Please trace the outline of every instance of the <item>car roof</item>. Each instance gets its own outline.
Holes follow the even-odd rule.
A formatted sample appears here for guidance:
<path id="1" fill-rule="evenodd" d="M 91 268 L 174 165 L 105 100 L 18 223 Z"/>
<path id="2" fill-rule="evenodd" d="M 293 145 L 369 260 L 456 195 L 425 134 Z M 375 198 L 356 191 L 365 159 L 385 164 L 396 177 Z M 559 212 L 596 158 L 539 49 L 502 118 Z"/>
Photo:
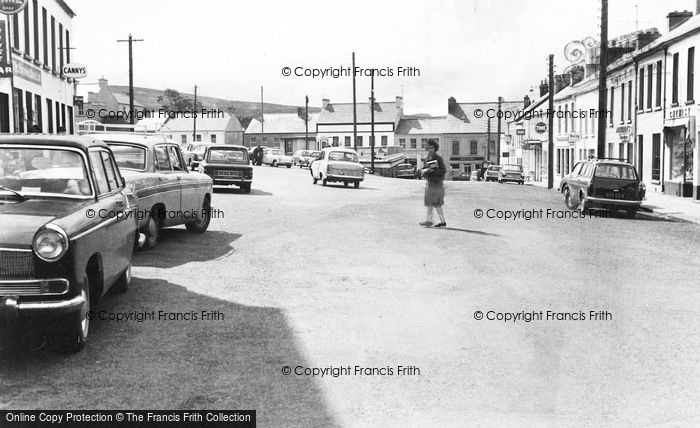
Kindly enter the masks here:
<path id="1" fill-rule="evenodd" d="M 89 134 L 89 136 L 106 142 L 123 143 L 132 143 L 147 146 L 152 146 L 156 144 L 170 143 L 177 144 L 172 140 L 163 135 L 153 134 L 120 133 L 111 133 L 109 134 Z"/>
<path id="2" fill-rule="evenodd" d="M 240 145 L 225 144 L 211 143 L 204 143 L 206 148 L 215 147 L 219 147 L 232 148 L 239 149 L 247 151 L 248 149 L 247 147 Z"/>
<path id="3" fill-rule="evenodd" d="M 63 146 L 77 148 L 82 150 L 86 150 L 91 147 L 108 147 L 104 142 L 91 136 L 67 135 L 5 135 L 0 137 L 0 144 L 24 144 L 50 146 Z"/>
<path id="4" fill-rule="evenodd" d="M 337 151 L 354 154 L 357 155 L 357 153 L 355 150 L 351 149 L 344 148 L 338 147 L 327 147 L 322 150 L 324 152 Z"/>

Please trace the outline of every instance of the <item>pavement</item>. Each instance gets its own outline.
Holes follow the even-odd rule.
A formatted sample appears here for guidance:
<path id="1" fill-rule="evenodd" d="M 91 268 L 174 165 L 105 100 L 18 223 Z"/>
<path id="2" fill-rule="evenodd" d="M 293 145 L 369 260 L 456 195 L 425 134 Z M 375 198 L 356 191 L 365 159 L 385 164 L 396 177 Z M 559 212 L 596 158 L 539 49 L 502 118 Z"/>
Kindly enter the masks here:
<path id="1" fill-rule="evenodd" d="M 88 348 L 75 356 L 28 350 L 0 358 L 0 409 L 256 409 L 260 427 L 546 426 L 551 427 L 694 426 L 700 417 L 697 401 L 700 392 L 700 289 L 697 285 L 699 225 L 641 211 L 634 221 L 623 217 L 578 217 L 566 208 L 561 195 L 530 186 L 476 182 L 446 182 L 446 229 L 422 228 L 424 182 L 369 176 L 359 189 L 314 185 L 307 170 L 256 166 L 252 193 L 223 189 L 216 191 L 212 204 L 219 214 L 205 234 L 192 236 L 182 227 L 165 230 L 156 249 L 134 256 L 133 283 L 126 295 L 110 295 L 94 310 L 105 314 L 156 311 L 178 314 L 216 312 L 223 317 L 193 320 L 93 321 Z"/>
<path id="2" fill-rule="evenodd" d="M 645 199 L 640 208 L 642 211 L 651 212 L 666 217 L 696 223 L 700 223 L 700 200 L 695 200 L 691 198 L 684 198 L 651 191 L 648 189 Z M 528 182 L 526 185 L 547 189 L 547 182 Z M 552 190 L 556 191 L 558 183 L 556 181 Z"/>

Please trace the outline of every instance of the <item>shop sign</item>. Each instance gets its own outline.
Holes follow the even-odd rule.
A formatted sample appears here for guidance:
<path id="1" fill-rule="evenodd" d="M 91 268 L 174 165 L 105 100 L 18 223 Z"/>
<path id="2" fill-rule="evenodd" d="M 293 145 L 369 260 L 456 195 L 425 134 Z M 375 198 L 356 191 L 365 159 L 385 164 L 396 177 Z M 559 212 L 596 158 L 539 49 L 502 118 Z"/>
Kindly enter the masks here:
<path id="1" fill-rule="evenodd" d="M 547 127 L 546 123 L 542 122 L 538 122 L 535 127 L 536 132 L 540 134 L 542 134 L 546 132 L 547 131 Z"/>
<path id="2" fill-rule="evenodd" d="M 26 7 L 28 3 L 28 0 L 2 0 L 0 3 L 0 13 L 7 15 L 14 15 L 18 13 Z"/>
<path id="3" fill-rule="evenodd" d="M 14 67 L 15 75 L 35 84 L 41 86 L 42 82 L 42 71 L 32 66 L 26 64 L 20 61 L 14 61 Z"/>
<path id="4" fill-rule="evenodd" d="M 75 79 L 79 79 L 83 78 L 87 76 L 87 68 L 85 65 L 77 63 L 69 63 L 63 67 L 62 72 L 65 77 Z"/>
<path id="5" fill-rule="evenodd" d="M 669 110 L 669 119 L 676 119 L 678 118 L 690 116 L 691 111 L 690 107 L 683 107 L 675 109 Z"/>

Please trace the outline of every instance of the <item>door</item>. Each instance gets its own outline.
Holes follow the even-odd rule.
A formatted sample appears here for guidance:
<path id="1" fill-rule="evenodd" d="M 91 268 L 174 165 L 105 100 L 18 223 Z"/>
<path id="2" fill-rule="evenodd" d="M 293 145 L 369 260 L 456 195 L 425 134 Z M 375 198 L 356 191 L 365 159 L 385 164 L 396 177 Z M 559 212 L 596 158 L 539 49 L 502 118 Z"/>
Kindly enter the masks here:
<path id="1" fill-rule="evenodd" d="M 290 155 L 293 153 L 293 144 L 292 140 L 285 140 L 285 154 Z"/>
<path id="2" fill-rule="evenodd" d="M 197 215 L 201 215 L 200 211 L 201 207 L 201 201 L 199 197 L 201 191 L 200 187 L 204 184 L 193 174 L 189 173 L 180 150 L 178 146 L 174 145 L 168 145 L 167 148 L 171 164 L 173 169 L 173 173 L 176 177 L 181 190 L 181 208 L 184 214 L 193 212 Z"/>
<path id="3" fill-rule="evenodd" d="M 157 201 L 162 202 L 165 206 L 164 218 L 161 218 L 162 222 L 161 225 L 165 227 L 183 223 L 181 212 L 181 189 L 177 174 L 173 171 L 172 164 L 168 150 L 168 145 L 162 144 L 155 146 L 156 172 L 158 177 L 157 194 Z"/>
<path id="4" fill-rule="evenodd" d="M 2 93 L 0 93 L 0 133 L 10 133 L 9 100 L 9 95 Z"/>
<path id="5" fill-rule="evenodd" d="M 98 199 L 97 206 L 93 207 L 94 213 L 100 213 L 98 217 L 102 227 L 98 228 L 84 239 L 90 239 L 91 245 L 101 250 L 102 256 L 103 277 L 105 285 L 105 290 L 115 281 L 128 265 L 132 256 L 136 226 L 136 221 L 134 215 L 125 215 L 125 211 L 129 208 L 126 196 L 122 193 L 123 187 L 118 168 L 110 152 L 103 149 L 92 149 L 89 154 L 90 161 L 95 177 Z"/>

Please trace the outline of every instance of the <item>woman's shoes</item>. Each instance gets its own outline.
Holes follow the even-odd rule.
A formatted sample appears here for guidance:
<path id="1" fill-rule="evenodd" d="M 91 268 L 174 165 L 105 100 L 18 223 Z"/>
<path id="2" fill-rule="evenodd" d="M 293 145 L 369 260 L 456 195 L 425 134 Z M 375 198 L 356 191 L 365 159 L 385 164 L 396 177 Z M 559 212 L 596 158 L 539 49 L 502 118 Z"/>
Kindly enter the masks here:
<path id="1" fill-rule="evenodd" d="M 443 223 L 439 223 L 434 226 L 434 227 L 439 228 L 447 227 L 446 226 L 446 222 L 441 222 Z"/>
<path id="2" fill-rule="evenodd" d="M 425 222 L 420 222 L 419 225 L 425 227 L 432 227 L 433 225 L 433 223 L 428 221 L 423 221 Z"/>

